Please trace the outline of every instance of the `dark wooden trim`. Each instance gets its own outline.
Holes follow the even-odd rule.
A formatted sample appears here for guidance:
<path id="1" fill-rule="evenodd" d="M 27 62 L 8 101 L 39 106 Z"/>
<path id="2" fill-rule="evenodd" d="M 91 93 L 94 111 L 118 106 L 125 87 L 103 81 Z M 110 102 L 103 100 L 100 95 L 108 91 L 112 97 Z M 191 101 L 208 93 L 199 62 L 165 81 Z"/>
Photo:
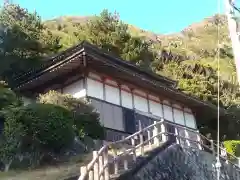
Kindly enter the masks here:
<path id="1" fill-rule="evenodd" d="M 122 108 L 122 93 L 119 82 L 118 84 L 119 94 L 120 99 L 119 97 L 120 101 L 120 105 Z"/>
<path id="2" fill-rule="evenodd" d="M 76 68 L 76 69 L 63 75 L 64 76 L 58 76 L 49 81 L 48 81 L 45 83 L 41 85 L 34 87 L 36 88 L 31 89 L 32 92 L 36 92 L 39 93 L 44 91 L 45 88 L 46 90 L 46 88 L 51 86 L 53 84 L 64 84 L 62 83 L 66 81 L 70 78 L 68 77 L 71 77 L 81 72 L 79 68 Z M 79 77 L 82 78 L 82 76 Z"/>

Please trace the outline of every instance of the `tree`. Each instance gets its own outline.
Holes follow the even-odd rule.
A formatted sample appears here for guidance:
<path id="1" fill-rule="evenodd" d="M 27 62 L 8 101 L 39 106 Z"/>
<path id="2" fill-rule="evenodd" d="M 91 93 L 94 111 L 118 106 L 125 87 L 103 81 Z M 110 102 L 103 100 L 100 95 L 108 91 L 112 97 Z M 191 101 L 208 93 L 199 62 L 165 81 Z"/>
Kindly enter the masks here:
<path id="1" fill-rule="evenodd" d="M 148 69 L 150 68 L 150 62 L 154 60 L 155 54 L 152 52 L 148 43 L 142 39 L 138 37 L 132 37 L 128 30 L 128 25 L 123 23 L 119 18 L 118 14 L 110 14 L 107 10 L 103 10 L 99 17 L 96 17 L 92 19 L 85 24 L 78 26 L 79 30 L 77 37 L 80 41 L 84 40 L 88 40 L 89 42 L 94 44 L 98 46 L 115 55 L 120 56 L 124 59 L 132 62 L 139 65 L 143 66 Z"/>
<path id="2" fill-rule="evenodd" d="M 59 42 L 59 38 L 52 35 L 52 33 L 44 29 L 41 19 L 36 12 L 30 14 L 26 9 L 22 8 L 18 5 L 12 4 L 6 4 L 1 8 L 0 13 L 0 21 L 1 29 L 0 27 L 1 41 L 1 47 L 0 45 L 1 52 L 0 56 L 1 60 L 0 65 L 0 76 L 7 79 L 11 78 L 15 75 L 25 71 L 31 67 L 39 65 L 41 57 L 56 51 L 60 48 Z"/>

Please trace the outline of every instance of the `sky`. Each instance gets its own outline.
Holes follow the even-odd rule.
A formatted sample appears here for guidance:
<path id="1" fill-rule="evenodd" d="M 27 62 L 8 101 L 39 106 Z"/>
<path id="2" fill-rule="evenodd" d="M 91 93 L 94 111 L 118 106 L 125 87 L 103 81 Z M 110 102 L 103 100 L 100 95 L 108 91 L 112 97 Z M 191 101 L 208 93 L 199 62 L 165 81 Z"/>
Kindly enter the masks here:
<path id="1" fill-rule="evenodd" d="M 117 11 L 120 15 L 120 19 L 129 24 L 134 25 L 142 29 L 151 31 L 157 33 L 165 34 L 178 32 L 180 31 L 192 23 L 199 22 L 203 19 L 218 13 L 218 1 L 221 1 L 220 6 L 220 13 L 224 12 L 223 11 L 223 0 L 114 0 L 46 0 L 12 0 L 13 3 L 17 3 L 26 8 L 30 11 L 36 10 L 39 15 L 45 20 L 51 19 L 60 16 L 79 16 L 98 15 L 103 9 L 107 9 L 111 12 Z M 0 0 L 1 5 L 4 0 Z"/>

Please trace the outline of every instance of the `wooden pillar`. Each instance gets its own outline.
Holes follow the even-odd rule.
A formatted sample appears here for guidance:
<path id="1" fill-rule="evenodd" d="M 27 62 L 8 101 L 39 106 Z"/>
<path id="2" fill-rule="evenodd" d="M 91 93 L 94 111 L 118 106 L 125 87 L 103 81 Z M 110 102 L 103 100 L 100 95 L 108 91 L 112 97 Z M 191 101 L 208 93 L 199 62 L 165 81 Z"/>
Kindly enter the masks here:
<path id="1" fill-rule="evenodd" d="M 175 127 L 174 126 L 175 132 L 176 144 L 180 144 L 180 139 L 178 135 L 178 129 Z"/>
<path id="2" fill-rule="evenodd" d="M 162 117 L 161 122 L 161 133 L 163 133 L 162 136 L 162 142 L 166 142 L 167 141 L 167 137 L 165 133 L 166 133 L 166 128 L 164 123 L 164 119 Z"/>
<path id="3" fill-rule="evenodd" d="M 201 142 L 201 138 L 199 134 L 200 134 L 198 129 L 197 131 L 197 141 L 199 142 L 198 145 L 199 150 L 202 150 Z"/>
<path id="4" fill-rule="evenodd" d="M 184 130 L 185 138 L 189 138 L 189 135 L 187 130 L 185 128 Z M 190 147 L 190 143 L 188 139 L 185 140 L 185 141 L 188 147 L 189 145 Z"/>
<path id="5" fill-rule="evenodd" d="M 103 171 L 103 166 L 105 166 L 103 165 L 103 157 L 102 156 L 99 156 L 98 160 L 99 159 L 98 163 L 99 162 L 98 166 L 99 166 L 99 178 L 100 180 L 104 180 L 103 173 L 101 173 Z M 101 173 L 101 174 L 100 174 Z"/>
<path id="6" fill-rule="evenodd" d="M 240 169 L 240 158 L 238 156 L 237 161 L 238 164 L 237 164 Z"/>
<path id="7" fill-rule="evenodd" d="M 99 180 L 99 168 L 98 161 L 96 161 L 94 165 L 94 180 Z M 97 151 L 93 151 L 93 159 L 95 159 L 98 155 Z"/>
<path id="8" fill-rule="evenodd" d="M 86 175 L 87 171 L 87 167 L 86 166 L 82 166 L 80 169 L 80 176 L 81 178 L 78 178 L 82 180 L 82 178 L 82 177 Z"/>
<path id="9" fill-rule="evenodd" d="M 133 161 L 136 162 L 136 155 L 135 142 L 135 138 L 134 136 L 131 140 L 132 145 L 133 149 Z"/>
<path id="10" fill-rule="evenodd" d="M 109 167 L 108 164 L 104 170 L 104 180 L 109 180 L 110 179 L 109 174 Z M 106 149 L 106 152 L 105 150 L 103 158 L 104 164 L 105 165 L 109 163 L 108 160 L 108 149 Z"/>
<path id="11" fill-rule="evenodd" d="M 210 146 L 212 147 L 210 147 L 213 155 L 215 156 L 215 152 L 213 140 L 210 140 L 210 144 L 212 144 Z"/>
<path id="12" fill-rule="evenodd" d="M 144 143 L 143 145 L 144 141 L 143 136 L 143 132 L 142 132 L 139 134 L 140 144 L 140 151 L 141 155 L 144 155 Z M 140 119 L 138 122 L 139 122 L 139 131 L 142 131 L 142 126 Z"/>
<path id="13" fill-rule="evenodd" d="M 154 144 L 155 146 L 159 146 L 160 145 L 159 136 L 158 138 L 159 131 L 157 121 L 154 121 L 153 135 L 154 137 L 155 135 L 154 140 Z"/>

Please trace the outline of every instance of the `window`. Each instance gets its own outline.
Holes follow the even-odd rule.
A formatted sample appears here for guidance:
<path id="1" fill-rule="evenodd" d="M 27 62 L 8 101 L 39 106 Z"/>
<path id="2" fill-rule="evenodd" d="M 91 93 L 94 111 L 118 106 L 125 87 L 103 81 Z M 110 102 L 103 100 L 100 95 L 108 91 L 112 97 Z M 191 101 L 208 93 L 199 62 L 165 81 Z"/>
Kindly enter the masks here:
<path id="1" fill-rule="evenodd" d="M 103 118 L 104 120 L 102 109 L 102 102 L 94 99 L 91 99 L 91 104 L 99 114 L 100 121 L 102 125 L 104 125 Z"/>
<path id="2" fill-rule="evenodd" d="M 135 114 L 134 110 L 125 108 L 123 108 L 123 115 L 124 121 L 125 131 L 128 133 L 135 133 L 136 131 L 136 125 Z"/>
<path id="3" fill-rule="evenodd" d="M 149 125 L 153 124 L 153 120 L 149 117 L 139 113 L 135 113 L 136 123 L 137 130 L 139 130 L 139 123 L 141 123 L 141 127 L 144 128 L 148 127 Z"/>

